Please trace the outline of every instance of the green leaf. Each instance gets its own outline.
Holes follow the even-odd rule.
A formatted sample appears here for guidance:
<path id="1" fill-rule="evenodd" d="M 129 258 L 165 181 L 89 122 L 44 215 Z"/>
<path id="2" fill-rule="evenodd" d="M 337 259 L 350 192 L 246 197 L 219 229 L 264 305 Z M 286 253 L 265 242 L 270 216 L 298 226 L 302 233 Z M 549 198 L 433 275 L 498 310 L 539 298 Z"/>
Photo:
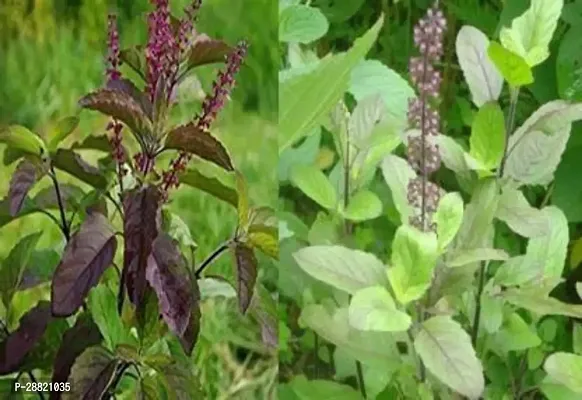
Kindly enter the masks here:
<path id="1" fill-rule="evenodd" d="M 126 329 L 117 310 L 117 298 L 115 293 L 105 285 L 98 285 L 90 291 L 88 298 L 88 303 L 93 319 L 97 325 L 105 341 L 106 347 L 112 351 L 120 344 L 131 344 L 134 340 Z"/>
<path id="2" fill-rule="evenodd" d="M 358 64 L 371 48 L 378 35 L 379 30 L 384 25 L 382 16 L 367 33 L 356 41 L 353 47 L 346 53 L 335 54 L 324 58 L 314 70 L 309 73 L 291 78 L 282 83 L 279 88 L 279 153 L 292 145 L 319 125 L 324 117 L 333 109 L 348 89 L 351 71 Z"/>
<path id="3" fill-rule="evenodd" d="M 23 274 L 28 264 L 32 252 L 35 248 L 43 232 L 38 232 L 24 237 L 19 240 L 19 241 L 11 250 L 7 257 L 3 262 L 0 271 L 0 276 L 3 276 L 0 280 L 0 292 L 4 306 L 8 309 L 12 300 L 13 295 L 18 288 L 23 278 Z"/>
<path id="4" fill-rule="evenodd" d="M 349 317 L 350 325 L 357 329 L 365 331 L 396 332 L 405 331 L 411 326 L 411 319 L 409 315 L 397 309 L 396 305 L 391 295 L 384 287 L 378 286 L 374 286 L 357 291 L 351 301 L 349 308 Z"/>
<path id="5" fill-rule="evenodd" d="M 436 316 L 424 322 L 414 341 L 414 347 L 428 370 L 445 384 L 464 396 L 476 399 L 482 395 L 484 388 L 484 379 L 482 366 L 471 344 L 470 337 L 457 322 L 446 316 Z"/>
<path id="6" fill-rule="evenodd" d="M 80 121 L 80 118 L 76 116 L 72 116 L 61 119 L 50 130 L 47 138 L 48 142 L 48 147 L 49 151 L 54 151 L 62 141 L 66 139 L 77 127 Z"/>
<path id="7" fill-rule="evenodd" d="M 579 39 L 582 32 L 580 25 L 571 26 L 561 39 L 556 62 L 556 70 L 557 86 L 560 98 L 575 101 L 582 101 L 582 55 L 579 50 Z"/>
<path id="8" fill-rule="evenodd" d="M 84 161 L 79 154 L 67 149 L 58 149 L 56 153 L 52 157 L 52 162 L 55 167 L 70 174 L 75 177 L 99 190 L 105 190 L 108 185 L 108 178 L 104 175 L 100 169 Z"/>
<path id="9" fill-rule="evenodd" d="M 206 192 L 216 198 L 234 206 L 236 206 L 238 202 L 238 195 L 234 188 L 220 180 L 218 176 L 213 176 L 209 173 L 198 168 L 199 169 L 190 169 L 180 175 L 180 182 Z"/>
<path id="10" fill-rule="evenodd" d="M 483 169 L 488 170 L 494 169 L 498 167 L 503 156 L 505 144 L 505 136 L 504 115 L 499 105 L 495 102 L 491 102 L 485 104 L 480 108 L 473 121 L 470 139 L 470 155 L 479 162 Z"/>
<path id="11" fill-rule="evenodd" d="M 181 245 L 191 249 L 196 249 L 198 246 L 192 237 L 190 229 L 184 220 L 177 214 L 176 214 L 166 209 L 162 211 L 162 228 L 171 238 L 175 240 Z"/>
<path id="12" fill-rule="evenodd" d="M 326 18 L 321 11 L 317 8 L 310 7 L 305 5 L 292 5 L 282 10 L 279 16 L 279 42 L 287 42 L 307 44 L 313 42 L 326 34 L 329 28 L 329 24 Z"/>
<path id="13" fill-rule="evenodd" d="M 509 259 L 509 255 L 503 250 L 490 248 L 477 248 L 479 249 L 464 250 L 453 252 L 450 258 L 447 262 L 447 266 L 452 267 L 459 267 L 481 261 L 505 261 Z"/>
<path id="14" fill-rule="evenodd" d="M 321 206 L 329 210 L 334 210 L 338 207 L 337 200 L 338 202 L 336 191 L 323 172 L 314 166 L 297 165 L 291 172 L 291 182 L 297 187 L 306 195 Z"/>
<path id="15" fill-rule="evenodd" d="M 582 119 L 582 104 L 573 104 L 560 100 L 556 100 L 543 105 L 527 119 L 525 123 L 510 137 L 508 148 L 508 156 L 505 171 L 505 175 L 523 184 L 532 185 L 545 185 L 553 180 L 553 175 L 559 163 L 569 137 L 572 123 Z"/>
<path id="16" fill-rule="evenodd" d="M 557 352 L 549 356 L 544 363 L 544 369 L 549 376 L 578 394 L 582 394 L 582 356 L 576 355 L 571 353 Z"/>
<path id="17" fill-rule="evenodd" d="M 302 249 L 293 254 L 294 259 L 301 268 L 311 276 L 332 286 L 351 294 L 355 294 L 358 290 L 377 285 L 381 285 L 387 283 L 385 275 L 385 266 L 376 256 L 359 250 L 355 250 L 339 246 L 311 246 Z"/>
<path id="18" fill-rule="evenodd" d="M 332 381 L 320 379 L 312 380 L 307 380 L 302 374 L 293 378 L 290 382 L 279 385 L 278 390 L 279 399 L 284 400 L 313 400 L 318 399 L 341 400 L 361 400 L 361 395 L 350 386 Z M 292 397 L 284 397 L 286 396 L 294 396 Z"/>
<path id="19" fill-rule="evenodd" d="M 341 23 L 345 22 L 357 12 L 361 8 L 364 3 L 364 0 L 355 0 L 347 2 L 337 2 L 333 0 L 321 0 L 317 2 L 317 5 L 327 17 L 331 23 Z"/>
<path id="20" fill-rule="evenodd" d="M 182 365 L 174 361 L 169 364 L 165 363 L 155 369 L 160 372 L 160 374 L 163 378 L 162 382 L 168 394 L 168 399 L 184 400 L 204 398 L 200 386 L 200 384 L 197 378 L 192 372 L 189 365 Z"/>
<path id="21" fill-rule="evenodd" d="M 574 322 L 573 330 L 572 335 L 572 348 L 575 353 L 579 355 L 582 355 L 582 324 L 580 323 Z"/>
<path id="22" fill-rule="evenodd" d="M 415 178 L 416 174 L 407 161 L 399 157 L 392 155 L 388 155 L 382 162 L 381 168 L 384 179 L 391 191 L 394 204 L 400 215 L 400 220 L 404 223 L 408 223 L 409 218 L 412 214 L 412 208 L 409 204 L 407 195 L 408 191 L 408 185 L 411 179 Z"/>
<path id="23" fill-rule="evenodd" d="M 204 300 L 209 298 L 221 296 L 227 298 L 233 298 L 237 296 L 236 291 L 234 287 L 227 281 L 221 279 L 211 278 L 202 278 L 198 281 L 201 297 L 201 299 Z"/>
<path id="24" fill-rule="evenodd" d="M 580 177 L 578 169 L 580 154 L 582 154 L 582 145 L 572 143 L 574 138 L 571 138 L 555 173 L 554 185 L 551 195 L 551 203 L 562 210 L 570 223 L 575 223 L 582 222 L 582 207 L 578 206 L 582 203 L 582 185 L 578 185 Z"/>
<path id="25" fill-rule="evenodd" d="M 516 87 L 525 86 L 531 84 L 534 80 L 532 71 L 530 67 L 522 57 L 506 49 L 496 42 L 492 41 L 489 46 L 487 53 L 490 59 L 501 73 L 503 77 L 511 86 Z"/>
<path id="26" fill-rule="evenodd" d="M 100 398 L 107 390 L 115 372 L 118 362 L 114 357 L 112 353 L 100 346 L 95 346 L 87 349 L 77 358 L 72 368 L 69 380 L 71 391 L 62 392 L 62 400 L 93 399 Z"/>
<path id="27" fill-rule="evenodd" d="M 368 97 L 375 95 L 380 95 L 383 101 L 387 116 L 393 124 L 400 127 L 404 127 L 407 121 L 408 100 L 415 97 L 415 93 L 407 81 L 396 72 L 383 64 L 377 60 L 366 60 L 357 65 L 352 71 L 349 91 L 354 97 L 359 102 Z"/>
<path id="28" fill-rule="evenodd" d="M 403 225 L 397 229 L 392 245 L 391 266 L 388 270 L 388 277 L 397 299 L 400 303 L 405 304 L 409 302 L 420 298 L 430 285 L 438 254 L 438 247 L 436 235 L 431 232 L 422 232 L 411 226 Z"/>
<path id="29" fill-rule="evenodd" d="M 510 351 L 520 351 L 539 346 L 542 342 L 533 329 L 529 327 L 525 321 L 516 313 L 512 313 L 504 322 L 500 331 L 495 335 L 494 340 L 497 345 L 506 353 Z"/>
<path id="30" fill-rule="evenodd" d="M 382 202 L 375 193 L 367 190 L 363 190 L 356 193 L 350 200 L 348 207 L 343 212 L 344 217 L 349 220 L 359 222 L 374 219 L 380 216 L 382 212 Z"/>
<path id="31" fill-rule="evenodd" d="M 389 374 L 400 366 L 401 362 L 396 344 L 391 333 L 383 332 L 361 331 L 349 326 L 349 312 L 347 308 L 342 308 L 330 313 L 324 306 L 317 304 L 310 304 L 302 309 L 299 323 L 301 327 L 308 327 L 313 330 L 324 339 L 340 348 L 352 358 L 366 364 L 373 365 Z"/>
<path id="32" fill-rule="evenodd" d="M 526 309 L 540 316 L 551 315 L 561 315 L 576 318 L 582 318 L 582 305 L 568 304 L 562 302 L 552 297 L 548 297 L 546 291 L 535 286 L 521 289 L 509 289 L 504 291 L 502 295 L 504 300 L 518 307 Z"/>
<path id="33" fill-rule="evenodd" d="M 260 224 L 254 224 L 249 227 L 248 238 L 248 243 L 254 248 L 256 248 L 270 257 L 278 260 L 279 251 L 278 228 Z"/>
<path id="34" fill-rule="evenodd" d="M 513 20 L 510 28 L 503 27 L 500 32 L 500 40 L 505 48 L 522 57 L 530 67 L 540 64 L 549 57 L 549 45 L 557 25 L 563 6 L 563 0 L 554 0 L 550 1 L 542 0 L 531 0 L 530 8 L 524 13 Z"/>
<path id="35" fill-rule="evenodd" d="M 521 191 L 510 187 L 505 187 L 502 191 L 497 210 L 496 217 L 507 224 L 513 231 L 524 237 L 531 238 L 547 235 L 549 232 L 548 220 L 542 211 L 531 206 Z"/>
<path id="36" fill-rule="evenodd" d="M 489 178 L 480 181 L 479 185 L 475 188 L 470 202 L 466 206 L 461 227 L 456 237 L 455 244 L 455 249 L 470 249 L 488 247 L 492 245 L 489 242 L 493 219 L 497 208 L 499 199 L 498 186 L 495 179 Z"/>
<path id="37" fill-rule="evenodd" d="M 47 148 L 43 140 L 36 134 L 25 127 L 16 125 L 5 127 L 0 127 L 0 143 L 2 142 L 13 148 L 38 157 L 46 156 L 48 153 Z"/>
<path id="38" fill-rule="evenodd" d="M 463 218 L 463 200 L 459 193 L 454 192 L 452 193 L 448 193 L 440 199 L 434 218 L 437 226 L 437 235 L 439 252 L 441 252 L 451 243 L 461 226 Z"/>
<path id="39" fill-rule="evenodd" d="M 459 31 L 456 41 L 456 52 L 458 60 L 471 93 L 473 103 L 478 107 L 490 101 L 497 101 L 501 93 L 503 83 L 503 79 L 500 74 L 487 55 L 487 50 L 489 46 L 489 40 L 485 34 L 475 27 L 465 25 Z"/>
<path id="40" fill-rule="evenodd" d="M 369 145 L 369 141 L 374 129 L 383 118 L 386 112 L 386 106 L 381 96 L 377 94 L 360 99 L 352 112 L 347 123 L 347 127 L 334 127 L 336 135 L 343 139 L 345 135 L 349 132 L 350 143 L 354 146 L 352 157 L 356 156 L 358 152 L 362 152 L 366 150 Z M 336 122 L 336 125 L 341 125 L 344 109 L 339 107 L 336 118 L 341 121 Z"/>
<path id="41" fill-rule="evenodd" d="M 564 385 L 557 383 L 551 378 L 547 376 L 539 385 L 541 392 L 546 396 L 548 400 L 579 400 L 579 394 L 571 390 Z"/>
<path id="42" fill-rule="evenodd" d="M 236 184 L 238 199 L 237 207 L 238 219 L 238 224 L 242 227 L 246 227 L 249 222 L 250 202 L 247 184 L 242 174 L 238 171 L 235 173 L 236 177 Z"/>
<path id="43" fill-rule="evenodd" d="M 546 219 L 550 230 L 546 235 L 533 238 L 529 240 L 525 255 L 512 258 L 499 267 L 495 276 L 495 281 L 506 286 L 529 284 L 536 284 L 536 282 L 544 281 L 549 285 L 558 285 L 565 264 L 569 239 L 568 224 L 564 215 L 557 207 L 551 206 L 542 210 L 543 215 Z"/>

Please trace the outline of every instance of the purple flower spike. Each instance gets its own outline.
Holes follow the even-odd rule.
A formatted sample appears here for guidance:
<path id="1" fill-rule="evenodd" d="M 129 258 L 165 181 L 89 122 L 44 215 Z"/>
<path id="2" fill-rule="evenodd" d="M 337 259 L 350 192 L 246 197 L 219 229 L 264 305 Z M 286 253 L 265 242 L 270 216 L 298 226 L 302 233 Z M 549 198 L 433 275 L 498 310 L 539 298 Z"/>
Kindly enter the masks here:
<path id="1" fill-rule="evenodd" d="M 197 14 L 202 4 L 202 0 L 195 0 L 184 9 L 185 17 L 180 21 L 180 25 L 178 34 L 179 38 L 180 50 L 183 53 L 190 45 L 192 40 L 192 36 L 194 29 L 194 23 L 196 20 Z"/>
<path id="2" fill-rule="evenodd" d="M 108 50 L 106 74 L 107 83 L 121 79 L 121 74 L 119 70 L 121 63 L 120 58 L 119 35 L 116 15 L 110 14 L 108 17 Z M 119 121 L 112 119 L 107 126 L 106 130 L 110 133 L 109 141 L 113 151 L 113 157 L 119 165 L 119 173 L 122 175 L 126 173 L 122 165 L 125 161 L 125 153 L 122 146 L 122 136 L 121 138 L 122 125 Z"/>
<path id="3" fill-rule="evenodd" d="M 179 45 L 172 31 L 170 20 L 170 16 L 168 0 L 151 0 L 156 7 L 156 9 L 148 15 L 148 43 L 146 47 L 147 79 L 146 90 L 150 97 L 150 100 L 153 101 L 158 84 L 165 84 L 165 92 L 169 94 L 175 82 L 178 73 L 180 52 Z"/>
<path id="4" fill-rule="evenodd" d="M 231 54 L 227 56 L 226 62 L 227 66 L 224 71 L 220 71 L 217 78 L 213 84 L 213 91 L 211 95 L 206 98 L 202 106 L 202 113 L 198 121 L 198 127 L 204 130 L 209 128 L 212 123 L 215 119 L 218 113 L 224 106 L 229 97 L 231 91 L 235 84 L 235 75 L 239 70 L 248 50 L 248 46 L 246 42 L 242 41 L 237 46 Z"/>
<path id="5" fill-rule="evenodd" d="M 219 72 L 218 76 L 213 85 L 213 92 L 204 101 L 202 107 L 202 112 L 196 124 L 197 128 L 203 131 L 207 131 L 216 117 L 218 113 L 224 106 L 228 99 L 229 95 L 236 83 L 235 76 L 239 70 L 246 55 L 248 48 L 247 42 L 242 41 L 236 47 L 232 53 L 227 56 L 225 70 Z M 192 155 L 182 151 L 179 156 L 171 162 L 170 169 L 162 173 L 162 196 L 164 200 L 167 199 L 167 193 L 171 188 L 175 188 L 179 186 L 179 181 L 178 177 L 181 172 L 185 170 L 188 163 L 191 159 Z"/>
<path id="6" fill-rule="evenodd" d="M 429 175 L 437 171 L 442 163 L 438 147 L 434 139 L 439 135 L 440 127 L 440 117 L 438 111 L 430 104 L 438 101 L 442 78 L 440 71 L 436 70 L 433 63 L 439 60 L 443 53 L 443 39 L 446 28 L 446 21 L 437 1 L 433 7 L 429 9 L 425 17 L 418 22 L 414 29 L 414 42 L 421 55 L 411 58 L 409 65 L 409 71 L 412 83 L 417 89 L 418 97 L 409 101 L 408 120 L 411 128 L 420 131 L 420 135 L 411 135 L 408 139 L 408 159 L 410 164 L 417 172 L 419 176 L 410 182 L 408 188 L 408 202 L 419 209 L 419 214 L 413 215 L 410 219 L 411 224 L 424 231 L 433 230 L 432 215 L 436 210 L 440 196 L 440 190 L 437 185 L 429 181 Z"/>
<path id="7" fill-rule="evenodd" d="M 108 81 L 118 80 L 121 76 L 119 69 L 118 69 L 121 63 L 120 58 L 119 36 L 116 16 L 113 14 L 108 15 L 108 51 L 107 64 L 106 74 Z"/>

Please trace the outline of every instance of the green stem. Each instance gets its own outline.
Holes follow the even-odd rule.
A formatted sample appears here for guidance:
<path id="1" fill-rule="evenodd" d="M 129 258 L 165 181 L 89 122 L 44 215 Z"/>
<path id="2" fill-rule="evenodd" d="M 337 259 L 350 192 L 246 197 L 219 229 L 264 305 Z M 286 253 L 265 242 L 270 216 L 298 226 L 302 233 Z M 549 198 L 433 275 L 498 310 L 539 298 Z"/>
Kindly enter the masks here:
<path id="1" fill-rule="evenodd" d="M 514 128 L 516 112 L 520 88 L 516 88 L 510 87 L 510 102 L 508 114 L 506 121 L 504 151 L 497 177 L 499 179 L 503 178 L 506 162 L 508 157 L 511 152 L 509 148 L 509 142 L 510 136 Z M 475 300 L 476 304 L 472 330 L 471 335 L 472 343 L 475 348 L 478 337 L 478 333 L 480 324 L 481 306 L 481 298 L 485 283 L 487 268 L 487 264 L 482 263 L 479 270 L 479 282 Z"/>
<path id="2" fill-rule="evenodd" d="M 519 88 L 510 88 L 510 104 L 509 108 L 508 117 L 506 121 L 506 127 L 505 138 L 504 151 L 502 159 L 498 173 L 498 178 L 502 178 L 503 176 L 507 159 L 510 153 L 509 144 L 510 135 L 514 128 L 517 105 L 518 100 L 519 96 Z"/>

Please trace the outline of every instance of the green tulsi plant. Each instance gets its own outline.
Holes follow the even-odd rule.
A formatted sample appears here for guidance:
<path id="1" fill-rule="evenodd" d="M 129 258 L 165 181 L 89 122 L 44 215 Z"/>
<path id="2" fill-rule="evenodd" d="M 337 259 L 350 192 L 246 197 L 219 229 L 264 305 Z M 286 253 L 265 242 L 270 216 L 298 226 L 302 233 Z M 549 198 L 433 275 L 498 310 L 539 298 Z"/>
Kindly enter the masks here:
<path id="1" fill-rule="evenodd" d="M 42 137 L 21 126 L 2 127 L 0 139 L 8 145 L 4 159 L 8 163 L 18 163 L 10 182 L 8 197 L 0 204 L 1 226 L 35 211 L 46 215 L 60 228 L 65 245 L 53 263 L 37 248 L 42 231 L 23 237 L 2 263 L 1 274 L 2 318 L 0 352 L 0 374 L 13 377 L 12 383 L 32 383 L 40 398 L 101 399 L 123 394 L 132 398 L 160 398 L 187 399 L 203 398 L 190 357 L 197 342 L 201 321 L 200 297 L 222 285 L 238 295 L 240 313 L 252 312 L 263 327 L 263 339 L 272 347 L 275 340 L 271 295 L 257 282 L 258 264 L 256 249 L 275 259 L 278 255 L 276 233 L 271 210 L 250 204 L 245 181 L 221 142 L 211 132 L 211 126 L 228 99 L 247 52 L 245 41 L 233 47 L 197 31 L 193 25 L 202 1 L 196 0 L 187 7 L 181 19 L 170 14 L 168 0 L 157 0 L 147 17 L 148 41 L 146 45 L 120 49 L 115 15 L 109 17 L 106 86 L 84 96 L 79 102 L 82 108 L 98 111 L 110 118 L 107 135 L 92 135 L 66 148 L 64 142 L 79 124 L 79 117 L 65 118 Z M 233 205 L 238 211 L 238 223 L 230 237 L 205 259 L 199 260 L 190 228 L 167 208 L 179 183 L 187 183 Z M 178 85 L 197 67 L 218 63 L 224 64 L 196 116 L 182 125 L 175 125 L 171 119 Z M 221 168 L 237 182 L 233 189 L 202 169 L 186 169 L 193 156 Z M 207 269 L 224 253 L 231 252 L 236 278 L 233 284 L 224 277 L 207 274 Z M 101 152 L 97 167 L 83 159 L 84 150 Z M 46 177 L 52 182 L 33 196 L 28 193 Z M 63 171 L 85 184 L 62 183 Z M 124 78 L 119 67 L 123 62 L 137 79 Z M 175 158 L 167 165 L 163 155 L 174 152 Z"/>
<path id="2" fill-rule="evenodd" d="M 519 114 L 520 100 L 538 78 L 535 67 L 550 59 L 550 46 L 564 8 L 563 1 L 532 0 L 524 11 L 503 22 L 494 41 L 474 25 L 462 26 L 451 36 L 443 6 L 451 16 L 459 2 L 433 3 L 411 30 L 415 50 L 408 63 L 410 85 L 395 72 L 374 60 L 362 60 L 377 37 L 382 19 L 348 51 L 319 58 L 314 51 L 298 46 L 307 37 L 315 41 L 327 31 L 315 26 L 320 10 L 300 4 L 289 5 L 280 13 L 290 29 L 293 13 L 312 13 L 311 27 L 297 24 L 295 32 L 284 34 L 287 65 L 281 73 L 281 146 L 280 179 L 284 186 L 282 207 L 305 215 L 305 223 L 289 212 L 281 212 L 280 288 L 286 315 L 299 314 L 280 330 L 280 342 L 285 342 L 280 393 L 285 398 L 346 398 L 477 399 L 578 398 L 581 392 L 580 325 L 570 319 L 582 318 L 580 287 L 569 274 L 566 280 L 566 296 L 560 295 L 570 239 L 569 219 L 559 207 L 550 204 L 555 176 L 575 121 L 582 120 L 582 107 L 571 79 L 568 94 L 547 101 L 523 119 Z M 452 46 L 471 101 L 466 101 L 470 132 L 467 145 L 448 135 L 449 121 L 441 118 L 443 95 L 453 83 L 441 70 L 448 46 Z M 454 181 L 442 179 L 443 169 L 455 173 Z M 532 192 L 544 198 L 532 205 Z M 375 177 L 378 167 L 384 182 Z M 308 353 L 297 361 L 296 354 Z"/>

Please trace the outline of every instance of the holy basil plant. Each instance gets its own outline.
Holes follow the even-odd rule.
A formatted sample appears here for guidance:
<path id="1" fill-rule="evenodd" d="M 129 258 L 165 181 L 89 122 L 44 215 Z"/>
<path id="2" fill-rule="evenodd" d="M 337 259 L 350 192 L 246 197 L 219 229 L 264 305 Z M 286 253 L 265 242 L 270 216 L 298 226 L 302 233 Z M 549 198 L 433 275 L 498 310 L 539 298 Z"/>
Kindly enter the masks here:
<path id="1" fill-rule="evenodd" d="M 574 123 L 582 119 L 582 104 L 565 99 L 549 101 L 530 115 L 516 129 L 518 104 L 524 87 L 534 82 L 533 68 L 545 61 L 562 11 L 563 1 L 532 0 L 528 10 L 500 28 L 498 40 L 492 40 L 474 26 L 463 26 L 452 44 L 471 97 L 471 131 L 468 146 L 446 135 L 447 126 L 441 120 L 442 58 L 448 22 L 437 1 L 412 30 L 416 54 L 409 61 L 409 79 L 415 91 L 398 90 L 409 99 L 385 98 L 384 91 L 400 82 L 393 76 L 391 85 L 371 85 L 388 74 L 386 68 L 369 59 L 351 71 L 351 84 L 320 98 L 341 98 L 347 89 L 353 96 L 323 118 L 294 122 L 285 120 L 288 140 L 317 131 L 322 124 L 332 135 L 339 161 L 327 176 L 319 161 L 290 169 L 289 182 L 324 210 L 317 213 L 310 228 L 290 218 L 282 222 L 281 261 L 289 254 L 285 266 L 296 266 L 295 276 L 304 283 L 297 293 L 285 292 L 301 306 L 299 326 L 314 331 L 316 360 L 329 360 L 334 378 L 340 381 L 352 377 L 360 393 L 343 384 L 298 376 L 281 386 L 281 393 L 343 393 L 345 398 L 412 399 L 455 398 L 520 399 L 542 394 L 551 399 L 577 398 L 581 396 L 582 360 L 579 323 L 565 333 L 566 340 L 556 344 L 558 322 L 564 317 L 582 318 L 582 306 L 563 302 L 554 294 L 562 279 L 570 239 L 568 221 L 560 208 L 549 204 L 552 183 Z M 397 226 L 368 240 L 360 238 L 382 214 L 383 203 L 378 192 L 389 195 L 387 215 Z M 334 64 L 321 60 L 307 71 L 290 71 L 283 84 L 300 89 L 299 82 Z M 454 173 L 461 190 L 449 192 L 436 183 L 436 175 L 446 169 Z M 371 185 L 378 165 L 388 190 Z M 534 189 L 545 192 L 541 204 L 532 205 L 530 193 Z M 311 145 L 309 136 L 302 145 L 285 150 L 298 153 Z M 403 142 L 405 155 L 389 154 Z M 368 77 L 368 84 L 358 84 L 358 74 Z M 298 108 L 307 102 L 288 102 Z M 358 249 L 365 242 L 367 251 Z M 404 116 L 398 111 L 407 106 Z"/>
<path id="2" fill-rule="evenodd" d="M 2 327 L 0 349 L 0 374 L 5 375 L 24 371 L 33 383 L 35 369 L 53 373 L 50 398 L 97 399 L 114 394 L 125 375 L 136 377 L 135 396 L 142 398 L 202 398 L 189 357 L 193 350 L 201 327 L 200 286 L 205 280 L 202 272 L 226 250 L 232 254 L 240 312 L 258 308 L 252 297 L 257 280 L 257 248 L 272 257 L 277 257 L 277 239 L 269 208 L 250 206 L 243 175 L 238 172 L 225 147 L 211 132 L 211 127 L 235 85 L 235 78 L 248 51 L 245 41 L 233 46 L 196 31 L 194 23 L 201 1 L 193 1 L 180 20 L 170 14 L 168 1 L 157 0 L 147 17 L 148 43 L 120 50 L 116 16 L 109 16 L 106 84 L 79 100 L 80 107 L 109 116 L 108 135 L 91 135 L 67 148 L 62 145 L 79 124 L 79 117 L 64 118 L 42 137 L 19 125 L 3 128 L 0 137 L 8 145 L 4 159 L 6 164 L 18 161 L 6 198 L 1 204 L 0 226 L 33 212 L 44 213 L 58 225 L 64 237 L 64 250 L 56 256 L 54 272 L 42 271 L 38 264 L 46 265 L 53 253 L 35 251 L 41 232 L 22 238 L 2 264 L 1 295 L 6 317 Z M 230 237 L 202 262 L 195 263 L 195 245 L 188 227 L 166 208 L 181 180 L 237 207 L 239 220 Z M 218 63 L 224 64 L 198 114 L 181 125 L 173 125 L 171 116 L 179 84 L 197 67 Z M 237 188 L 227 187 L 215 178 L 186 166 L 193 157 L 212 163 L 232 176 Z M 26 294 L 39 301 L 17 316 L 12 306 L 19 292 L 41 288 L 43 279 L 50 279 L 50 296 Z M 93 189 L 88 191 L 75 184 L 59 181 L 58 171 L 62 170 Z M 86 149 L 106 154 L 95 166 L 83 159 Z M 47 176 L 53 183 L 31 198 L 28 192 Z M 122 76 L 120 66 L 126 64 L 135 81 Z M 111 279 L 103 279 L 111 269 L 118 273 Z M 166 153 L 174 155 L 168 166 L 164 158 Z"/>

